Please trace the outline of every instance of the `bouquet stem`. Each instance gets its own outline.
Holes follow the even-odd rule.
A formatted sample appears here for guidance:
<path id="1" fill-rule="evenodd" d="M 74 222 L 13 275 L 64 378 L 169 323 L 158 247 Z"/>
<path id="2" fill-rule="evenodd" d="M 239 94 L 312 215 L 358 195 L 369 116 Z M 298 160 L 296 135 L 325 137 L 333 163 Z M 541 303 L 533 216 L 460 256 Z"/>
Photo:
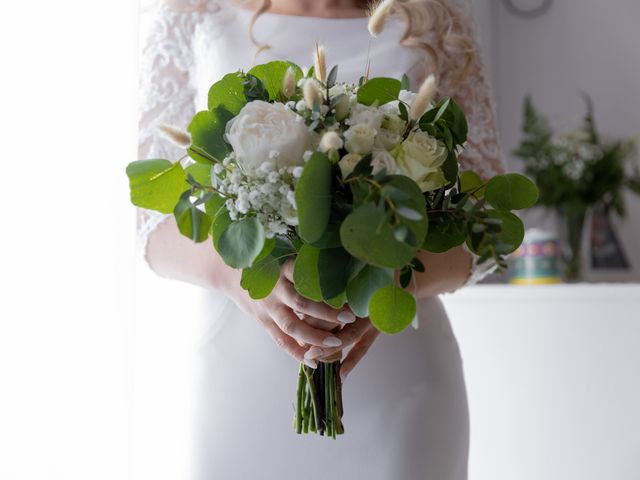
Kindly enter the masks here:
<path id="1" fill-rule="evenodd" d="M 339 373 L 341 362 L 337 360 L 318 363 L 316 370 L 301 363 L 299 367 L 296 401 L 296 412 L 294 420 L 294 429 L 298 434 L 311 432 L 336 438 L 336 435 L 344 434 L 344 427 L 342 423 L 343 410 L 342 401 L 342 386 Z"/>

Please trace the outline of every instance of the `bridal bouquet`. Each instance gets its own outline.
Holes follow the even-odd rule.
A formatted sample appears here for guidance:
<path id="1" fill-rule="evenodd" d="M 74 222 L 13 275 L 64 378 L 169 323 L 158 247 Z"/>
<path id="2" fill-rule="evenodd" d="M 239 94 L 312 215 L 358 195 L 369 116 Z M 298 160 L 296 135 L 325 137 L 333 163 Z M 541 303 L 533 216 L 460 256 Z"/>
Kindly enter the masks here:
<path id="1" fill-rule="evenodd" d="M 485 181 L 472 171 L 459 172 L 457 157 L 468 137 L 465 115 L 452 99 L 446 97 L 434 104 L 435 81 L 430 76 L 416 94 L 410 92 L 407 78 L 361 78 L 359 84 L 338 83 L 336 66 L 327 73 L 322 48 L 317 49 L 315 67 L 305 74 L 292 62 L 276 61 L 226 75 L 209 89 L 208 109 L 195 114 L 186 133 L 164 126 L 165 131 L 184 146 L 189 160 L 184 164 L 166 159 L 140 160 L 127 166 L 133 204 L 174 215 L 181 233 L 198 243 L 212 239 L 213 246 L 228 266 L 242 270 L 241 286 L 256 300 L 268 296 L 279 279 L 281 265 L 289 258 L 295 259 L 294 284 L 301 296 L 339 308 L 346 304 L 359 317 L 369 317 L 374 326 L 386 334 L 399 333 L 416 318 L 416 301 L 412 292 L 414 274 L 430 267 L 418 260 L 419 251 L 442 252 L 464 243 L 477 257 L 477 263 L 495 261 L 500 269 L 506 267 L 504 256 L 518 248 L 524 236 L 523 224 L 511 211 L 531 206 L 537 199 L 537 188 L 521 174 L 500 175 Z M 294 426 L 297 432 L 314 432 L 333 437 L 344 432 L 339 359 L 320 363 L 317 369 L 300 364 Z"/>

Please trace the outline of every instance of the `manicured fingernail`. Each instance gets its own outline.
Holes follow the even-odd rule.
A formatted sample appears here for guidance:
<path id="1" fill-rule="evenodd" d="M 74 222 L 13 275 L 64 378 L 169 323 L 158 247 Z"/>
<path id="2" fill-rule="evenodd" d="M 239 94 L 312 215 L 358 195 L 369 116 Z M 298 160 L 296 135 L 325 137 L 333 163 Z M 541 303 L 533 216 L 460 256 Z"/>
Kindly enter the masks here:
<path id="1" fill-rule="evenodd" d="M 323 345 L 329 347 L 338 347 L 342 345 L 342 341 L 339 338 L 331 336 L 326 338 L 323 341 Z"/>
<path id="2" fill-rule="evenodd" d="M 355 322 L 356 318 L 354 314 L 348 310 L 344 310 L 337 314 L 337 320 L 343 324 L 347 324 Z"/>
<path id="3" fill-rule="evenodd" d="M 317 361 L 311 359 L 305 358 L 303 360 L 304 364 L 308 366 L 313 369 L 316 369 L 317 367 Z"/>
<path id="4" fill-rule="evenodd" d="M 304 358 L 309 359 L 313 359 L 321 356 L 325 352 L 320 348 L 315 346 L 310 348 L 307 352 L 305 352 Z"/>

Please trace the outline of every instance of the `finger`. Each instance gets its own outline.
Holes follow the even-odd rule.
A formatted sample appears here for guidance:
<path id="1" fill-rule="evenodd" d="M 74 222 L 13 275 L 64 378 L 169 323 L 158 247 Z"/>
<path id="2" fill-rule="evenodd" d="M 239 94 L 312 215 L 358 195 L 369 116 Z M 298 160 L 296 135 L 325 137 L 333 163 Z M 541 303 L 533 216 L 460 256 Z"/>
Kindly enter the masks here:
<path id="1" fill-rule="evenodd" d="M 353 323 L 356 319 L 355 315 L 347 308 L 338 310 L 333 308 L 326 304 L 309 300 L 303 297 L 297 292 L 292 284 L 288 282 L 280 282 L 278 289 L 278 293 L 280 300 L 295 311 L 325 321 L 340 325 Z"/>
<path id="2" fill-rule="evenodd" d="M 344 382 L 347 376 L 366 354 L 375 341 L 380 332 L 376 329 L 372 328 L 365 333 L 353 347 L 346 356 L 341 365 L 340 372 L 341 380 Z"/>
<path id="3" fill-rule="evenodd" d="M 295 262 L 294 260 L 288 258 L 282 266 L 281 271 L 282 274 L 289 282 L 294 283 L 293 273 Z"/>
<path id="4" fill-rule="evenodd" d="M 375 329 L 371 324 L 368 318 L 358 318 L 355 323 L 342 327 L 344 328 L 335 334 L 341 340 L 342 344 L 339 348 L 321 348 L 313 347 L 306 352 L 305 357 L 309 359 L 319 359 L 328 357 L 340 350 L 345 349 L 349 346 L 354 344 L 370 329 Z"/>
<path id="5" fill-rule="evenodd" d="M 281 304 L 271 312 L 271 316 L 282 332 L 296 340 L 307 344 L 328 347 L 339 347 L 343 344 L 341 340 L 328 331 L 314 328 L 297 317 L 291 309 L 283 304 Z"/>
<path id="6" fill-rule="evenodd" d="M 274 321 L 269 318 L 259 319 L 259 320 L 277 345 L 297 361 L 305 364 L 313 368 L 317 368 L 317 361 L 310 359 L 306 359 L 304 356 L 306 349 L 301 346 L 295 341 L 284 333 L 282 331 Z"/>

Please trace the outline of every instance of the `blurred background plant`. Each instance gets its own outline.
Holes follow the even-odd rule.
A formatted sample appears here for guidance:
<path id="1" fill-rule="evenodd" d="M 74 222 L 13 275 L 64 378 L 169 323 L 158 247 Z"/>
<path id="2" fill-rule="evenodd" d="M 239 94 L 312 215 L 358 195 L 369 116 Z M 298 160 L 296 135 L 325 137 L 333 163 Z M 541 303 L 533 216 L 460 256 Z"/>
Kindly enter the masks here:
<path id="1" fill-rule="evenodd" d="M 560 235 L 563 246 L 562 258 L 564 265 L 564 276 L 566 281 L 579 281 L 582 277 L 582 243 L 585 220 L 589 212 L 596 211 L 608 217 L 613 212 L 623 219 L 627 214 L 623 195 L 626 189 L 640 195 L 640 171 L 636 158 L 636 139 L 604 139 L 597 130 L 591 98 L 584 94 L 587 109 L 582 124 L 577 129 L 567 132 L 554 132 L 547 118 L 538 111 L 529 95 L 525 98 L 523 112 L 522 140 L 513 154 L 524 161 L 525 173 L 533 179 L 540 190 L 539 205 L 557 213 L 560 220 Z"/>

